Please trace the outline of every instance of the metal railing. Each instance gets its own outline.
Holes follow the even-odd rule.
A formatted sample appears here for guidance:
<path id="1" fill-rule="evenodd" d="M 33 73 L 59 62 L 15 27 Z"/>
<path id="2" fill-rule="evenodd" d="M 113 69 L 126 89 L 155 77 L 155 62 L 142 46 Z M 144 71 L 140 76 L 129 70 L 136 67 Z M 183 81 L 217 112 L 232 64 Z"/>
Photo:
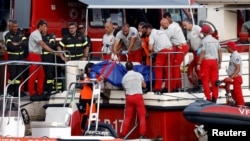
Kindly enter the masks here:
<path id="1" fill-rule="evenodd" d="M 3 92 L 2 109 L 2 119 L 1 124 L 2 126 L 0 128 L 2 134 L 4 134 L 4 120 L 6 108 L 6 102 L 7 98 L 9 98 L 13 99 L 14 98 L 10 96 L 7 96 L 7 88 L 8 88 L 10 84 L 7 84 L 6 86 L 7 74 L 7 66 L 10 65 L 28 65 L 28 67 L 24 69 L 24 71 L 17 76 L 11 81 L 14 81 L 19 77 L 32 65 L 39 65 L 39 67 L 37 67 L 35 71 L 34 71 L 25 79 L 23 81 L 19 86 L 18 91 L 18 97 L 13 97 L 19 99 L 18 100 L 18 104 L 17 102 L 18 108 L 17 119 L 21 118 L 20 114 L 21 94 L 21 88 L 25 82 L 27 82 L 29 78 L 33 76 L 40 68 L 43 65 L 60 66 L 64 66 L 62 67 L 69 66 L 73 66 L 71 65 L 62 64 L 52 63 L 35 62 L 29 61 L 2 61 L 1 63 L 0 61 L 0 65 L 4 65 L 5 66 L 4 75 L 4 88 Z M 17 121 L 20 122 L 20 120 Z M 19 130 L 19 128 L 16 129 Z M 18 125 L 19 127 L 19 122 Z"/>
<path id="2" fill-rule="evenodd" d="M 183 56 L 183 59 L 185 56 L 183 52 L 159 52 L 157 53 L 151 53 L 150 56 L 150 91 L 153 91 L 153 81 L 158 79 L 153 78 L 153 72 L 154 72 L 153 68 L 157 67 L 161 67 L 163 69 L 162 73 L 165 73 L 164 72 L 164 68 L 167 68 L 168 70 L 168 76 L 167 78 L 169 79 L 160 79 L 161 81 L 165 81 L 165 84 L 167 80 L 168 84 L 168 88 L 166 88 L 170 93 L 170 82 L 173 80 L 183 80 L 185 79 L 181 77 L 181 78 L 174 79 L 170 77 L 172 72 L 172 68 L 177 67 L 182 67 L 186 66 L 185 65 L 185 58 L 183 61 L 182 65 L 183 63 L 184 65 L 182 66 L 181 65 L 180 63 L 180 66 L 178 65 L 172 65 L 173 60 L 171 60 L 171 55 L 180 54 Z M 155 56 L 158 54 L 166 54 L 168 59 L 167 65 L 168 64 L 172 64 L 169 66 L 157 66 L 153 64 L 153 56 L 157 57 Z M 163 74 L 161 75 L 164 76 Z"/>

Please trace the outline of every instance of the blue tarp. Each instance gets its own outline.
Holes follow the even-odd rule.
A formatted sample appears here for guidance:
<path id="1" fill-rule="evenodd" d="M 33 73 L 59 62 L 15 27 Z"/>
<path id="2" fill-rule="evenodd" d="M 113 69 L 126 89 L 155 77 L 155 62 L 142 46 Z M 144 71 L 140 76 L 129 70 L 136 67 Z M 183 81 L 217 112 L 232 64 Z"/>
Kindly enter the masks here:
<path id="1" fill-rule="evenodd" d="M 104 76 L 105 80 L 112 84 L 113 85 L 118 87 L 122 87 L 122 84 L 121 84 L 123 76 L 127 73 L 126 69 L 121 63 L 117 63 L 112 61 L 103 61 L 101 62 L 96 64 L 95 63 L 91 69 L 91 71 L 92 71 L 98 74 L 98 75 L 102 74 Z M 147 84 L 150 82 L 150 68 L 149 66 L 141 65 L 134 65 L 134 71 L 138 72 L 142 74 Z M 154 78 L 154 73 L 153 75 L 153 80 Z"/>

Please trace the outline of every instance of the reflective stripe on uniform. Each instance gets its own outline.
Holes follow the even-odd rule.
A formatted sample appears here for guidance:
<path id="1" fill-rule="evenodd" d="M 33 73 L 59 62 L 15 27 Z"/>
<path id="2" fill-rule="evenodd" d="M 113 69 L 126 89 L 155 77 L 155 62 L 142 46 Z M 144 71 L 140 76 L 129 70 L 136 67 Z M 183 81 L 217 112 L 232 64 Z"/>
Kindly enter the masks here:
<path id="1" fill-rule="evenodd" d="M 5 44 L 7 45 L 8 42 L 11 42 L 11 39 L 7 39 Z"/>
<path id="2" fill-rule="evenodd" d="M 50 43 L 55 41 L 55 39 L 50 39 L 49 42 Z"/>
<path id="3" fill-rule="evenodd" d="M 86 40 L 83 44 L 83 46 L 87 45 L 88 43 Z"/>
<path id="4" fill-rule="evenodd" d="M 9 84 L 20 84 L 22 82 L 19 80 L 10 80 L 9 78 L 8 83 Z"/>
<path id="5" fill-rule="evenodd" d="M 42 52 L 43 55 L 52 54 L 52 52 Z"/>
<path id="6" fill-rule="evenodd" d="M 22 37 L 22 40 L 26 40 L 27 38 L 26 37 Z"/>
<path id="7" fill-rule="evenodd" d="M 72 47 L 83 47 L 85 45 L 81 44 L 68 44 L 64 47 L 69 47 L 67 48 Z"/>
<path id="8" fill-rule="evenodd" d="M 66 53 L 65 57 L 82 57 L 83 56 L 83 52 L 82 54 L 71 55 L 67 55 Z"/>
<path id="9" fill-rule="evenodd" d="M 64 47 L 66 45 L 64 43 L 60 41 L 59 44 Z"/>
<path id="10" fill-rule="evenodd" d="M 8 52 L 8 54 L 15 55 L 19 55 L 24 53 L 24 51 L 20 52 Z"/>
<path id="11" fill-rule="evenodd" d="M 53 84 L 54 82 L 54 80 L 47 80 L 46 83 L 49 84 Z"/>

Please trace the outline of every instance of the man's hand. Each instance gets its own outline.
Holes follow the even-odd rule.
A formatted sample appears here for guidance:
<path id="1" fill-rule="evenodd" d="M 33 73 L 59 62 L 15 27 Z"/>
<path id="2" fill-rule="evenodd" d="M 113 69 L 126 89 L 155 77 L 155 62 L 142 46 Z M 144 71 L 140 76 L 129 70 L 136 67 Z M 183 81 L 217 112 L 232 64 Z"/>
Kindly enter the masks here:
<path id="1" fill-rule="evenodd" d="M 116 61 L 118 61 L 118 58 L 116 54 L 112 53 L 111 56 L 111 60 Z"/>
<path id="2" fill-rule="evenodd" d="M 197 65 L 197 70 L 200 71 L 200 64 Z"/>
<path id="3" fill-rule="evenodd" d="M 20 44 L 16 42 L 12 42 L 12 43 L 14 46 L 18 46 Z"/>

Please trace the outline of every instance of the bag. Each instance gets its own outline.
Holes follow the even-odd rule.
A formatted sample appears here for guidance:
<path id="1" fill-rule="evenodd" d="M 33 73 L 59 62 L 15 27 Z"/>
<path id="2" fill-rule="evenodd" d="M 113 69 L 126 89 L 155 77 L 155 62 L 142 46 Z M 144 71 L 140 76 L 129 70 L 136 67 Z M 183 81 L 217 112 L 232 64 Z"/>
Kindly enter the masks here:
<path id="1" fill-rule="evenodd" d="M 122 87 L 122 79 L 123 77 L 126 73 L 126 68 L 121 64 L 114 61 L 109 61 L 108 60 L 95 64 L 96 65 L 92 66 L 91 71 L 92 71 L 98 74 L 103 76 L 105 80 L 112 84 L 113 85 L 118 87 Z"/>
<path id="2" fill-rule="evenodd" d="M 155 77 L 154 72 L 153 70 L 152 73 L 152 79 L 150 77 L 150 66 L 144 65 L 134 65 L 134 71 L 138 72 L 142 74 L 146 83 L 149 84 L 151 79 L 152 80 L 154 80 Z"/>

